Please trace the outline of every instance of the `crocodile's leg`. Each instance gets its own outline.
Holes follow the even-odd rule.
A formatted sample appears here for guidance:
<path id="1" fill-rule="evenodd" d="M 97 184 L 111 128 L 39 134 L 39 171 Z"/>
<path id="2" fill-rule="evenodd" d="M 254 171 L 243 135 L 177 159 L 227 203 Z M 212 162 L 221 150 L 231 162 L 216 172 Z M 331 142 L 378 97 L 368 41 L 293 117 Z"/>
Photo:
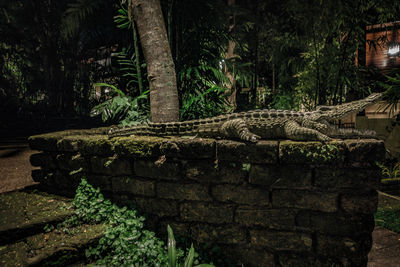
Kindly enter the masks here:
<path id="1" fill-rule="evenodd" d="M 289 138 L 293 140 L 318 140 L 324 142 L 329 141 L 332 139 L 330 137 L 316 130 L 301 126 L 296 122 L 294 121 L 287 121 L 284 127 L 285 133 L 287 138 Z"/>
<path id="2" fill-rule="evenodd" d="M 306 127 L 304 128 L 314 129 L 321 133 L 326 134 L 327 134 L 330 126 L 323 122 L 322 123 L 313 121 L 311 120 L 305 120 L 302 124 L 301 126 Z"/>
<path id="3" fill-rule="evenodd" d="M 232 119 L 234 120 L 229 120 L 223 123 L 220 128 L 220 133 L 225 136 L 229 138 L 235 137 L 245 141 L 254 142 L 258 142 L 256 141 L 260 139 L 260 136 L 254 134 L 254 133 L 250 132 L 244 120 L 240 119 Z"/>

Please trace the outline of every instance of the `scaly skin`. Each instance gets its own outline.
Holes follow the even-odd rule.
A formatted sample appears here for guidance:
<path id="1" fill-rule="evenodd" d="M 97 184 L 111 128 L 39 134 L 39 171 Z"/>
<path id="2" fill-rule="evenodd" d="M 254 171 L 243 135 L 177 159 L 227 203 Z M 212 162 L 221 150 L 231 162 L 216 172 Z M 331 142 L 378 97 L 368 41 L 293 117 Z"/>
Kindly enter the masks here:
<path id="1" fill-rule="evenodd" d="M 159 123 L 149 123 L 136 126 L 122 127 L 112 127 L 109 132 L 109 137 L 136 135 L 144 135 L 167 136 L 175 135 L 182 136 L 193 135 L 201 137 L 236 139 L 252 142 L 256 142 L 260 139 L 283 139 L 302 140 L 306 141 L 311 140 L 317 140 L 325 142 L 335 138 L 349 139 L 350 138 L 375 138 L 375 132 L 367 130 L 347 129 L 340 129 L 332 124 L 335 120 L 341 119 L 351 112 L 356 112 L 364 109 L 369 105 L 378 101 L 382 98 L 382 94 L 379 93 L 371 95 L 367 98 L 335 106 L 318 106 L 316 111 L 308 112 L 300 112 L 284 110 L 256 110 L 245 112 L 223 115 L 206 119 L 185 121 L 181 122 Z"/>

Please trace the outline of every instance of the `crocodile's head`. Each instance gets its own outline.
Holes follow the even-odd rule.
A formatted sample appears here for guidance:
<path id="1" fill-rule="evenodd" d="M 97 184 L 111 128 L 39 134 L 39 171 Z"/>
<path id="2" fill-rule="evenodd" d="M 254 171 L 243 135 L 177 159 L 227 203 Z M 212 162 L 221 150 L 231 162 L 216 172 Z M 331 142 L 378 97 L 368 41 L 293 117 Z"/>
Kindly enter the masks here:
<path id="1" fill-rule="evenodd" d="M 364 109 L 368 106 L 382 99 L 382 93 L 374 93 L 366 98 L 359 100 L 346 103 L 340 105 L 332 106 L 318 106 L 316 112 L 320 116 L 318 116 L 317 120 L 322 120 L 322 119 L 330 121 L 334 121 L 342 118 L 349 114 L 354 112 L 358 112 Z"/>

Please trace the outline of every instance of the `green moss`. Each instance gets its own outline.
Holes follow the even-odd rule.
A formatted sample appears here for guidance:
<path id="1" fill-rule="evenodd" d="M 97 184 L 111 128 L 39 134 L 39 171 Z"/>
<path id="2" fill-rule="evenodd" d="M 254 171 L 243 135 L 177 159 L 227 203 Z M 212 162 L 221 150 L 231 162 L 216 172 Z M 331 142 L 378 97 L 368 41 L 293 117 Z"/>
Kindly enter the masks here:
<path id="1" fill-rule="evenodd" d="M 109 156 L 114 154 L 113 149 L 113 144 L 111 140 L 105 135 L 82 135 L 81 137 L 80 135 L 79 148 L 80 152 L 85 155 L 107 155 Z"/>
<path id="2" fill-rule="evenodd" d="M 344 160 L 345 148 L 343 142 L 332 142 L 325 144 L 318 142 L 309 142 L 287 141 L 282 141 L 280 145 L 279 151 L 280 159 L 285 162 L 296 163 L 323 163 L 321 164 L 343 162 Z"/>
<path id="3" fill-rule="evenodd" d="M 382 184 L 387 185 L 396 185 L 396 184 L 400 185 L 400 178 L 385 178 L 387 179 L 382 179 L 381 182 Z"/>
<path id="4" fill-rule="evenodd" d="M 79 139 L 80 136 L 85 137 L 83 136 L 100 135 L 106 137 L 105 135 L 107 132 L 108 128 L 102 127 L 104 128 L 83 129 L 79 129 L 60 131 L 37 135 L 32 136 L 27 139 L 29 143 L 31 148 L 35 150 L 52 151 L 58 151 L 58 146 L 61 142 L 61 149 L 63 146 L 62 139 L 67 138 Z"/>
<path id="5" fill-rule="evenodd" d="M 2 209 L 0 212 L 0 231 L 11 232 L 16 228 L 24 228 L 28 231 L 30 226 L 45 224 L 52 221 L 58 221 L 71 215 L 72 213 L 70 202 L 65 199 L 55 197 L 42 194 L 22 192 L 13 192 L 0 195 L 0 205 Z"/>
<path id="6" fill-rule="evenodd" d="M 147 136 L 142 136 L 138 137 L 123 137 L 113 138 L 112 140 L 115 152 L 119 155 L 136 158 L 146 158 L 158 156 L 160 153 L 160 146 L 165 139 L 157 137 Z"/>

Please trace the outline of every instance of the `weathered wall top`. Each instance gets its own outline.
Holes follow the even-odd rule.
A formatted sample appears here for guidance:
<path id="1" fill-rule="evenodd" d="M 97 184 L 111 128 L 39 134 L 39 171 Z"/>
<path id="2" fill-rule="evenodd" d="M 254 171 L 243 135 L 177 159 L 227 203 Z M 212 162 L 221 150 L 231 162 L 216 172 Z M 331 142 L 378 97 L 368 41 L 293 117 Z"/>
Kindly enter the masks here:
<path id="1" fill-rule="evenodd" d="M 163 155 L 168 157 L 189 158 L 215 158 L 219 160 L 230 160 L 251 163 L 281 163 L 302 164 L 302 163 L 347 165 L 358 164 L 374 164 L 377 155 L 384 155 L 385 149 L 382 141 L 371 139 L 354 140 L 354 139 L 332 141 L 325 144 L 317 141 L 309 141 L 305 142 L 286 140 L 279 141 L 273 140 L 263 140 L 255 144 L 226 140 L 220 140 L 200 138 L 160 137 L 145 136 L 108 138 L 106 134 L 108 128 L 99 128 L 90 130 L 71 130 L 44 134 L 29 137 L 30 147 L 35 150 L 48 151 L 80 152 L 81 154 L 109 156 L 116 154 L 133 159 L 144 158 L 151 158 Z"/>
<path id="2" fill-rule="evenodd" d="M 325 143 L 316 142 L 276 141 L 265 140 L 252 144 L 228 140 L 145 137 L 121 137 L 110 139 L 105 135 L 106 129 L 58 132 L 30 137 L 29 141 L 32 148 L 43 152 L 31 156 L 31 164 L 42 168 L 33 171 L 33 178 L 44 186 L 57 192 L 72 193 L 83 175 L 95 186 L 99 186 L 106 195 L 119 202 L 133 202 L 140 211 L 148 214 L 150 227 L 164 230 L 169 223 L 176 233 L 187 234 L 197 241 L 219 244 L 227 255 L 246 266 L 330 266 L 334 263 L 346 266 L 365 266 L 371 245 L 371 233 L 374 227 L 373 215 L 377 205 L 377 189 L 379 182 L 379 173 L 374 161 L 382 159 L 385 153 L 383 142 L 371 139 L 336 141 Z"/>

